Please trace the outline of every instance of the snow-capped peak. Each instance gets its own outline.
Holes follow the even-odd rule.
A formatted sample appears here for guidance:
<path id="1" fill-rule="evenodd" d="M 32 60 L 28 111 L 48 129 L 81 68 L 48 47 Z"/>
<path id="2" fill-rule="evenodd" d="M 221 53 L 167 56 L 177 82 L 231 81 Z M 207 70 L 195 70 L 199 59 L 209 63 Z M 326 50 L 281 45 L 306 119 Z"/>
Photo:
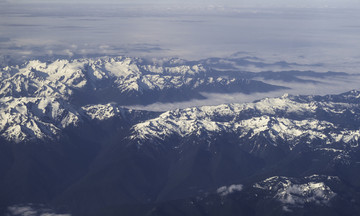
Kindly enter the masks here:
<path id="1" fill-rule="evenodd" d="M 1 136 L 10 141 L 18 142 L 35 139 L 51 139 L 59 135 L 62 129 L 71 125 L 77 125 L 80 120 L 78 112 L 67 104 L 53 98 L 33 97 L 23 97 L 21 98 L 5 97 L 0 99 L 0 126 Z"/>

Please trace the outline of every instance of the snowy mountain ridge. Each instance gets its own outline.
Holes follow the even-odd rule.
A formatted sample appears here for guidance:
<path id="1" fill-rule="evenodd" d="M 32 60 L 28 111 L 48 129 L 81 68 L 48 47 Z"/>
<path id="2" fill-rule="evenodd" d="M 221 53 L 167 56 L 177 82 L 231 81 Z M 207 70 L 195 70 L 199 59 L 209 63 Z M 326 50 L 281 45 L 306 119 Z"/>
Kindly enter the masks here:
<path id="1" fill-rule="evenodd" d="M 8 66 L 2 69 L 1 75 L 0 96 L 31 96 L 62 97 L 73 95 L 72 89 L 81 89 L 90 84 L 97 89 L 97 82 L 108 80 L 122 92 L 141 91 L 144 89 L 164 88 L 168 85 L 174 85 L 178 86 L 187 85 L 190 80 L 183 80 L 179 77 L 188 74 L 194 75 L 206 71 L 202 65 L 197 65 L 191 66 L 187 65 L 162 67 L 154 65 L 143 65 L 140 59 L 121 57 L 116 57 L 112 58 L 85 59 L 65 60 L 58 60 L 51 62 L 42 62 L 38 60 L 34 60 L 20 66 Z"/>
<path id="2" fill-rule="evenodd" d="M 162 60 L 146 60 L 138 58 L 120 57 L 103 57 L 99 58 L 89 58 L 68 60 L 64 59 L 44 62 L 39 60 L 33 60 L 21 65 L 9 66 L 0 69 L 0 97 L 48 97 L 62 99 L 74 103 L 78 106 L 83 106 L 91 104 L 104 104 L 114 102 L 124 105 L 144 105 L 159 102 L 167 102 L 188 101 L 192 99 L 206 99 L 202 92 L 215 93 L 229 93 L 240 92 L 245 93 L 273 91 L 286 88 L 247 78 L 242 72 L 230 75 L 214 72 L 212 68 L 205 65 L 200 62 L 190 62 L 178 59 Z"/>
<path id="3" fill-rule="evenodd" d="M 326 182 L 335 182 L 339 181 L 339 178 L 335 176 L 331 176 L 311 175 L 313 176 L 308 176 L 301 179 L 291 178 L 290 177 L 278 176 L 271 177 L 264 180 L 253 185 L 252 187 L 271 192 L 273 198 L 277 200 L 283 204 L 283 211 L 291 211 L 291 207 L 302 207 L 306 204 L 311 203 L 318 205 L 328 205 L 330 202 L 336 195 L 327 184 Z"/>
<path id="4" fill-rule="evenodd" d="M 130 139 L 140 140 L 140 143 L 144 143 L 148 140 L 164 140 L 174 135 L 184 137 L 194 135 L 200 136 L 203 133 L 207 135 L 223 133 L 236 133 L 239 139 L 252 139 L 253 137 L 262 136 L 266 137 L 269 143 L 276 146 L 280 139 L 290 144 L 290 149 L 294 148 L 297 144 L 304 141 L 308 143 L 319 142 L 329 146 L 335 143 L 343 143 L 350 147 L 358 147 L 360 133 L 359 129 L 348 127 L 334 118 L 324 118 L 319 115 L 320 111 L 331 116 L 338 116 L 348 112 L 352 114 L 356 122 L 360 120 L 357 114 L 360 108 L 359 104 L 329 101 L 327 102 L 312 100 L 310 102 L 308 97 L 301 97 L 284 95 L 283 97 L 277 98 L 267 98 L 254 103 L 240 104 L 229 104 L 225 105 L 197 107 L 165 112 L 158 117 L 138 124 L 133 127 L 133 134 Z M 344 93 L 343 98 L 350 98 L 350 96 Z M 354 94 L 353 91 L 347 94 Z M 355 93 L 359 96 L 359 91 Z"/>
<path id="5" fill-rule="evenodd" d="M 150 62 L 138 58 L 120 57 L 105 57 L 91 59 L 59 60 L 44 62 L 37 60 L 29 61 L 23 65 L 9 66 L 1 69 L 0 78 L 0 128 L 1 136 L 7 140 L 19 142 L 30 139 L 52 139 L 58 135 L 61 130 L 71 125 L 75 126 L 84 119 L 92 119 L 105 120 L 117 115 L 124 115 L 124 109 L 119 106 L 124 104 L 152 103 L 164 100 L 187 100 L 193 97 L 202 97 L 199 91 L 208 91 L 243 92 L 275 90 L 279 88 L 262 82 L 246 79 L 240 76 L 230 76 L 214 75 L 211 68 L 198 62 L 187 62 L 180 59 L 154 60 Z M 132 138 L 144 139 L 149 138 L 163 139 L 174 134 L 185 136 L 204 133 L 235 132 L 241 138 L 250 138 L 262 134 L 269 137 L 276 146 L 276 138 L 291 141 L 304 137 L 308 137 L 312 140 L 319 139 L 324 139 L 326 143 L 335 142 L 343 142 L 356 146 L 359 135 L 358 128 L 345 128 L 339 131 L 339 125 L 335 122 L 330 122 L 325 119 L 313 117 L 320 109 L 326 113 L 337 116 L 348 112 L 357 119 L 359 92 L 353 92 L 333 99 L 329 98 L 329 102 L 307 97 L 284 96 L 280 98 L 267 98 L 255 103 L 222 105 L 213 107 L 208 106 L 165 112 L 158 118 L 143 122 L 134 126 Z M 289 115 L 296 115 L 296 118 L 289 118 Z"/>
<path id="6" fill-rule="evenodd" d="M 19 98 L 9 97 L 0 98 L 0 136 L 9 141 L 17 143 L 25 141 L 38 140 L 48 140 L 46 139 L 55 140 L 61 135 L 62 130 L 70 126 L 76 127 L 85 120 L 92 120 L 96 119 L 101 121 L 112 118 L 117 116 L 126 117 L 126 115 L 132 112 L 132 110 L 126 109 L 118 105 L 111 103 L 107 104 L 89 105 L 78 108 L 75 106 L 64 100 L 54 98 L 36 97 L 23 97 Z"/>
<path id="7" fill-rule="evenodd" d="M 163 140 L 173 135 L 185 136 L 218 133 L 236 133 L 240 139 L 250 139 L 257 136 L 265 136 L 274 146 L 281 139 L 292 144 L 288 147 L 293 148 L 301 140 L 306 139 L 308 143 L 318 140 L 325 144 L 338 143 L 345 143 L 350 147 L 357 147 L 360 134 L 358 129 L 345 127 L 336 121 L 323 119 L 318 117 L 319 110 L 333 116 L 338 116 L 349 112 L 354 116 L 353 120 L 358 121 L 357 111 L 360 110 L 360 104 L 337 102 L 308 101 L 305 97 L 299 97 L 285 95 L 279 98 L 267 98 L 254 103 L 238 104 L 225 104 L 217 106 L 204 106 L 164 112 L 157 118 L 142 122 L 133 126 L 133 133 L 130 138 L 142 140 L 153 139 Z M 53 137 L 62 129 L 70 125 L 76 126 L 84 118 L 106 120 L 118 115 L 125 115 L 125 109 L 114 103 L 91 105 L 87 105 L 79 108 L 64 100 L 54 98 L 36 97 L 25 97 L 19 98 L 3 97 L 0 102 L 0 130 L 6 139 L 18 142 L 25 140 L 31 137 L 40 139 Z M 355 97 L 350 97 L 351 92 L 342 96 L 346 99 Z"/>
<path id="8" fill-rule="evenodd" d="M 20 98 L 6 97 L 0 98 L 0 131 L 2 137 L 9 141 L 17 142 L 27 141 L 37 139 L 43 140 L 44 139 L 54 139 L 61 134 L 61 130 L 71 125 L 75 126 L 82 120 L 79 112 L 67 103 L 64 103 L 53 98 L 37 97 L 24 97 Z"/>

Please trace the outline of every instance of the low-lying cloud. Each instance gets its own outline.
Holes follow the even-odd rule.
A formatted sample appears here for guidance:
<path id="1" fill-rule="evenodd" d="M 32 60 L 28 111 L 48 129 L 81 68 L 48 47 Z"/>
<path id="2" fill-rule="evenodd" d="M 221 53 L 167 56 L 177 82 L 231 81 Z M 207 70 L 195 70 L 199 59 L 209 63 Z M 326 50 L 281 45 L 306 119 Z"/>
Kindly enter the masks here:
<path id="1" fill-rule="evenodd" d="M 43 207 L 45 206 L 31 204 L 27 204 L 25 205 L 16 205 L 8 207 L 6 215 L 9 216 L 71 216 L 71 214 L 60 214 L 56 213 L 50 209 Z"/>
<path id="2" fill-rule="evenodd" d="M 242 191 L 243 189 L 243 185 L 241 184 L 235 184 L 233 185 L 227 186 L 223 186 L 217 189 L 217 193 L 221 195 L 221 196 L 225 196 L 235 192 Z"/>
<path id="3" fill-rule="evenodd" d="M 203 100 L 198 99 L 184 102 L 168 103 L 156 103 L 144 106 L 140 105 L 132 106 L 127 106 L 127 108 L 143 110 L 159 111 L 163 111 L 186 108 L 196 106 L 215 105 L 233 103 L 246 103 L 251 102 L 262 99 L 268 97 L 279 97 L 285 94 L 298 95 L 317 95 L 338 94 L 349 91 L 355 89 L 359 90 L 360 76 L 355 74 L 354 76 L 342 77 L 338 77 L 322 79 L 318 79 L 312 78 L 314 80 L 319 82 L 315 83 L 302 83 L 290 82 L 272 81 L 266 80 L 266 82 L 272 84 L 276 85 L 289 87 L 289 89 L 274 91 L 263 93 L 254 93 L 250 94 L 238 93 L 227 94 L 219 93 L 208 93 L 204 92 L 201 94 L 207 98 Z"/>

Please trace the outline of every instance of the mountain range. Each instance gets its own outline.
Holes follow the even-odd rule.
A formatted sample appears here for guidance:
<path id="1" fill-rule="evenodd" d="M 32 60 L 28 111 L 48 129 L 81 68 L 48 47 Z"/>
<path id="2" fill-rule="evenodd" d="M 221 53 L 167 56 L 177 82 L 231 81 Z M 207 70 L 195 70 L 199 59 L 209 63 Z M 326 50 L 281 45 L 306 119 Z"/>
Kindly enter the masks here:
<path id="1" fill-rule="evenodd" d="M 360 92 L 355 90 L 341 94 L 320 96 L 312 95 L 285 95 L 273 98 L 266 98 L 250 103 L 193 107 L 159 112 L 129 109 L 125 105 L 181 101 L 205 98 L 202 92 L 229 93 L 237 92 L 246 93 L 276 91 L 287 87 L 266 83 L 268 79 L 305 83 L 314 81 L 302 77 L 348 76 L 344 73 L 303 71 L 266 71 L 258 73 L 234 70 L 228 67 L 228 61 L 221 65 L 218 58 L 199 61 L 187 61 L 179 59 L 168 59 L 160 61 L 123 57 L 105 57 L 90 59 L 60 60 L 42 62 L 37 60 L 3 68 L 0 77 L 0 213 L 7 215 L 23 215 L 19 209 L 40 212 L 46 209 L 75 216 L 90 215 L 356 215 L 360 213 L 360 153 L 359 149 L 360 103 Z"/>

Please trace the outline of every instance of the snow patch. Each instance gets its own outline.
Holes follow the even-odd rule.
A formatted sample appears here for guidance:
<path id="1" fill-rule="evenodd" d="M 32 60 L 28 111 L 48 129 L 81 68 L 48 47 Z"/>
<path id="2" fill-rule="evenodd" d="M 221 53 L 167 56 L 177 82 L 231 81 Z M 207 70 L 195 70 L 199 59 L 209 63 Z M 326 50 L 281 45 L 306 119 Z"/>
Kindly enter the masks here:
<path id="1" fill-rule="evenodd" d="M 91 119 L 104 120 L 106 120 L 111 118 L 119 114 L 122 114 L 124 111 L 124 109 L 120 108 L 114 104 L 113 103 L 109 103 L 107 104 L 89 105 L 82 108 Z"/>

